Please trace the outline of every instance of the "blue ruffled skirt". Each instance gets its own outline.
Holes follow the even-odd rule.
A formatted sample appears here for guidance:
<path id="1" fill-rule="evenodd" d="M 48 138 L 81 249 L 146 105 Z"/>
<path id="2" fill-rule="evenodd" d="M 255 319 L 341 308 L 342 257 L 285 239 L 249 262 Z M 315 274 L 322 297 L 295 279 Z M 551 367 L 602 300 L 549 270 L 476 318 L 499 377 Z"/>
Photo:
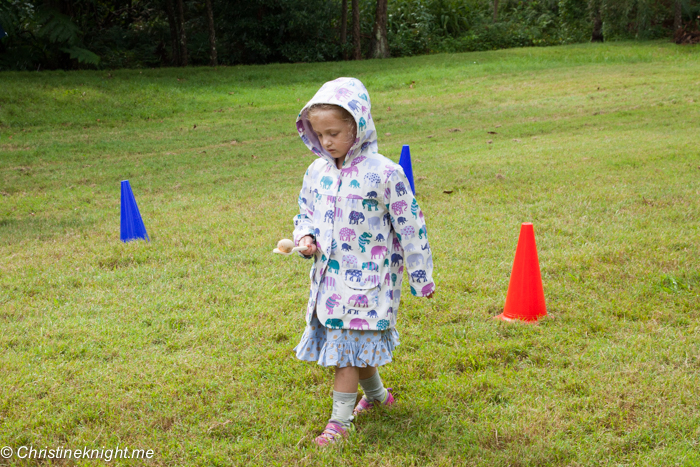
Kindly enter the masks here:
<path id="1" fill-rule="evenodd" d="M 391 362 L 394 348 L 400 344 L 399 335 L 394 327 L 383 331 L 338 329 L 325 328 L 314 313 L 311 323 L 307 325 L 300 342 L 294 349 L 297 358 L 304 361 L 314 361 L 323 366 L 328 367 L 334 366 L 341 367 L 351 366 L 362 367 L 376 367 Z"/>

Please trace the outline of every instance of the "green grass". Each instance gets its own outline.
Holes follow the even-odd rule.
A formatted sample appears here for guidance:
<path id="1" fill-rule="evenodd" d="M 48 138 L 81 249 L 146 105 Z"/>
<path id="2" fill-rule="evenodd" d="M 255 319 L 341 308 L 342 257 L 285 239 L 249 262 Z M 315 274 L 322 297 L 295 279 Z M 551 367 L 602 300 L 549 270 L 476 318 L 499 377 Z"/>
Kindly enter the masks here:
<path id="1" fill-rule="evenodd" d="M 249 67 L 0 74 L 0 446 L 154 449 L 149 465 L 255 465 L 692 466 L 700 464 L 700 144 L 700 49 L 663 43 L 620 43 L 430 56 L 377 61 Z M 402 344 L 381 374 L 400 400 L 395 410 L 360 419 L 356 438 L 340 447 L 321 451 L 310 445 L 331 413 L 332 370 L 297 361 L 290 351 L 302 335 L 309 262 L 270 254 L 278 239 L 290 236 L 302 174 L 313 159 L 295 133 L 295 115 L 323 82 L 340 76 L 358 76 L 369 88 L 382 153 L 397 161 L 402 144 L 411 144 L 418 195 L 430 229 L 438 289 L 432 302 L 404 295 L 398 324 Z M 506 324 L 490 319 L 502 311 L 521 221 L 534 223 L 549 315 L 538 325 Z M 119 181 L 129 178 L 152 242 L 119 242 Z M 13 458 L 10 466 L 41 463 Z M 143 465 L 141 461 L 119 461 L 114 465 Z"/>

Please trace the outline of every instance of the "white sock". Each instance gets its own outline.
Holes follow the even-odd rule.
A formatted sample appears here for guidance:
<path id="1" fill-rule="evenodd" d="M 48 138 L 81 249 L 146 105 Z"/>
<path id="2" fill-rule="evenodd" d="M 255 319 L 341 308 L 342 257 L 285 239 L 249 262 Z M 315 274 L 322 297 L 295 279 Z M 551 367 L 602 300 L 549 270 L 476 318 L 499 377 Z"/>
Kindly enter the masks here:
<path id="1" fill-rule="evenodd" d="M 345 393 L 333 391 L 333 407 L 331 416 L 331 420 L 340 423 L 345 427 L 349 427 L 354 417 L 352 415 L 355 405 L 357 397 L 357 392 L 353 393 Z"/>
<path id="2" fill-rule="evenodd" d="M 370 401 L 378 401 L 382 404 L 388 396 L 388 392 L 384 387 L 378 371 L 376 371 L 374 375 L 368 378 L 363 380 L 361 379 L 359 382 L 365 394 L 366 398 Z"/>

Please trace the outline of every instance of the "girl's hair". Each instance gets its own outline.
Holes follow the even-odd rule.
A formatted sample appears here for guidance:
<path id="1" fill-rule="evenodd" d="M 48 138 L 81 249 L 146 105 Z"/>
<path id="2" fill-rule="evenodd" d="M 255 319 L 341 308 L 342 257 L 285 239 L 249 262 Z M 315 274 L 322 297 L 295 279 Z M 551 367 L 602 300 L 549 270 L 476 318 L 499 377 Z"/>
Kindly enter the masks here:
<path id="1" fill-rule="evenodd" d="M 356 130 L 356 122 L 353 115 L 344 108 L 340 106 L 332 104 L 326 104 L 318 103 L 310 106 L 307 111 L 307 119 L 311 119 L 315 115 L 321 112 L 326 111 L 331 111 L 335 112 L 337 117 L 347 123 L 351 127 Z"/>

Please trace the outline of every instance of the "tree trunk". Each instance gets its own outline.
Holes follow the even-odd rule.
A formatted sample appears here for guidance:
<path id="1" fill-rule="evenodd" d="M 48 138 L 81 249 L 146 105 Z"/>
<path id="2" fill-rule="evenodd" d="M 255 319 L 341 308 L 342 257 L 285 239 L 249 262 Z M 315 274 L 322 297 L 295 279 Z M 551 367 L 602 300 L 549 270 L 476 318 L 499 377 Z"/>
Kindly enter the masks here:
<path id="1" fill-rule="evenodd" d="M 675 0 L 674 19 L 674 24 L 673 28 L 674 30 L 674 34 L 680 29 L 682 28 L 682 5 L 681 0 Z"/>
<path id="2" fill-rule="evenodd" d="M 370 52 L 372 58 L 387 58 L 390 56 L 387 36 L 387 20 L 388 0 L 377 0 L 376 17 L 372 37 Z"/>
<path id="3" fill-rule="evenodd" d="M 174 9 L 173 5 L 172 0 L 165 0 L 167 17 L 170 29 L 171 40 L 172 54 L 172 66 L 179 66 L 181 61 L 181 57 L 179 44 L 179 36 L 176 18 L 175 19 Z"/>
<path id="4" fill-rule="evenodd" d="M 361 52 L 360 23 L 359 0 L 352 0 L 352 12 L 353 34 L 353 60 L 362 60 Z"/>
<path id="5" fill-rule="evenodd" d="M 496 23 L 498 18 L 498 6 L 499 0 L 494 0 L 493 11 L 493 22 Z"/>
<path id="6" fill-rule="evenodd" d="M 216 43 L 215 29 L 212 4 L 211 0 L 206 0 L 206 6 L 208 22 L 209 33 L 210 51 L 210 65 L 214 67 L 218 66 Z"/>
<path id="7" fill-rule="evenodd" d="M 342 0 L 341 13 L 341 19 L 340 40 L 343 57 L 343 60 L 348 60 L 347 47 L 346 49 L 347 35 L 347 0 Z"/>
<path id="8" fill-rule="evenodd" d="M 600 7 L 601 6 L 597 5 L 595 11 L 593 19 L 593 29 L 591 38 L 591 42 L 604 42 L 604 39 L 602 29 L 602 17 Z"/>
<path id="9" fill-rule="evenodd" d="M 184 26 L 185 25 L 184 14 L 184 9 L 183 0 L 177 0 L 180 39 L 180 49 L 181 55 L 180 66 L 184 67 L 188 66 L 188 58 L 187 45 L 186 34 Z"/>

